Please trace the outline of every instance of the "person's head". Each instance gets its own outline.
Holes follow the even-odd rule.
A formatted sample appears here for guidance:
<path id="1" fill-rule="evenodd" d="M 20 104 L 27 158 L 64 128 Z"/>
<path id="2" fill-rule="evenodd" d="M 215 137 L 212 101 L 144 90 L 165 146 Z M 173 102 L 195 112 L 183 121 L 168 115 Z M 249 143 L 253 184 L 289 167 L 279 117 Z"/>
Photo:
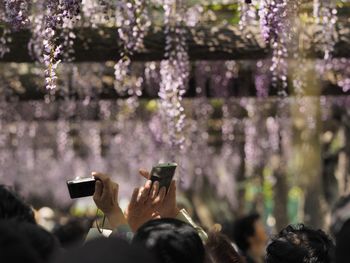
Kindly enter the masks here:
<path id="1" fill-rule="evenodd" d="M 104 263 L 138 263 L 142 262 L 149 263 L 155 263 L 152 257 L 147 251 L 142 248 L 132 245 L 125 241 L 114 237 L 106 239 L 106 238 L 97 239 L 90 241 L 83 246 L 69 251 L 69 252 L 61 255 L 55 259 L 54 263 L 97 263 L 95 262 Z"/>
<path id="2" fill-rule="evenodd" d="M 25 262 L 26 263 L 41 263 L 46 262 L 41 260 L 40 256 L 30 243 L 27 238 L 17 231 L 17 228 L 14 228 L 14 223 L 5 221 L 0 221 L 0 258 L 1 262 L 21 263 Z"/>
<path id="3" fill-rule="evenodd" d="M 245 217 L 239 219 L 234 223 L 233 230 L 233 239 L 236 244 L 243 253 L 246 254 L 248 253 L 259 257 L 264 255 L 266 246 L 268 239 L 263 223 L 262 223 L 258 214 L 252 214 Z"/>
<path id="4" fill-rule="evenodd" d="M 204 263 L 205 252 L 203 243 L 195 229 L 191 226 L 181 221 L 174 219 L 159 219 L 148 222 L 138 229 L 133 239 L 133 244 L 141 245 L 150 251 L 156 258 L 158 262 L 167 263 L 185 263 L 189 262 L 194 263 Z"/>
<path id="5" fill-rule="evenodd" d="M 22 222 L 10 221 L 9 226 L 13 228 L 24 238 L 31 244 L 32 248 L 36 251 L 40 258 L 44 262 L 49 262 L 53 257 L 59 248 L 59 243 L 55 236 L 47 231 L 45 229 L 38 225 L 26 222 Z"/>
<path id="6" fill-rule="evenodd" d="M 273 238 L 271 242 L 267 248 L 266 263 L 278 263 L 282 262 L 287 263 L 331 263 L 333 258 L 334 250 L 334 246 L 332 240 L 321 230 L 314 230 L 301 224 L 293 226 L 291 225 L 282 230 L 277 236 Z"/>
<path id="7" fill-rule="evenodd" d="M 343 224 L 341 229 L 337 232 L 336 239 L 336 248 L 335 253 L 336 263 L 348 263 L 350 258 L 350 252 L 349 248 L 350 240 L 350 219 Z"/>
<path id="8" fill-rule="evenodd" d="M 331 219 L 331 225 L 330 229 L 333 236 L 336 237 L 338 233 L 342 227 L 345 222 L 350 219 L 350 195 L 348 195 L 340 198 L 334 206 L 332 210 Z"/>
<path id="9" fill-rule="evenodd" d="M 68 248 L 81 245 L 83 244 L 86 234 L 88 231 L 82 221 L 76 219 L 72 219 L 65 224 L 64 225 L 60 225 L 54 228 L 53 230 L 53 234 L 57 237 L 60 242 L 61 246 L 64 248 Z"/>
<path id="10" fill-rule="evenodd" d="M 19 221 L 23 221 L 31 223 L 35 223 L 35 220 L 34 213 L 30 206 L 24 203 L 15 193 L 11 191 L 6 187 L 2 185 L 0 185 L 0 220 L 11 219 L 15 219 Z"/>
<path id="11" fill-rule="evenodd" d="M 207 255 L 212 263 L 243 263 L 244 261 L 235 249 L 229 238 L 222 234 L 217 232 L 213 232 L 209 234 L 209 238 L 205 246 L 207 253 Z"/>

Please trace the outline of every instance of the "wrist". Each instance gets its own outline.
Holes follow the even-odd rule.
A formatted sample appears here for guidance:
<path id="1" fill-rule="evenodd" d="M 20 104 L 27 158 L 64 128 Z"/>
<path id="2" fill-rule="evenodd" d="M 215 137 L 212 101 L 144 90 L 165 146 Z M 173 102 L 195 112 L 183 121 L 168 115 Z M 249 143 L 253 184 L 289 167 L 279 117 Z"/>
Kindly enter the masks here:
<path id="1" fill-rule="evenodd" d="M 179 215 L 180 211 L 181 210 L 177 207 L 176 207 L 173 212 L 172 215 L 173 218 L 175 218 Z"/>
<path id="2" fill-rule="evenodd" d="M 139 222 L 133 222 L 133 221 L 128 219 L 128 224 L 133 232 L 134 232 L 135 234 L 138 229 L 140 225 Z"/>
<path id="3" fill-rule="evenodd" d="M 166 218 L 175 218 L 179 215 L 180 211 L 181 210 L 177 207 L 173 209 L 167 212 L 168 213 L 161 214 L 161 217 Z"/>
<path id="4" fill-rule="evenodd" d="M 127 224 L 126 218 L 125 217 L 120 207 L 118 207 L 118 208 L 111 211 L 107 213 L 105 213 L 105 215 L 109 223 L 111 228 L 114 229 L 121 225 L 123 225 Z"/>

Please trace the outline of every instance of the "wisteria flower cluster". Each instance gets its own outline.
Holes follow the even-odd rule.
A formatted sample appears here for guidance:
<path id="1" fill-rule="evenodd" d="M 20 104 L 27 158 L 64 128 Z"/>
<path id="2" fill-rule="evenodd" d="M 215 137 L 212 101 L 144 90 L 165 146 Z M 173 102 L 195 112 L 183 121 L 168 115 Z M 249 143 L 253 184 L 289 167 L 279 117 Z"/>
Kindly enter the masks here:
<path id="1" fill-rule="evenodd" d="M 49 34 L 44 34 L 44 62 L 46 66 L 46 88 L 53 91 L 56 87 L 57 76 L 56 75 L 56 70 L 62 58 L 70 62 L 74 59 L 74 52 L 73 47 L 76 36 L 73 30 L 76 23 L 80 18 L 82 0 L 62 0 L 58 1 L 54 1 L 47 6 L 47 12 L 45 22 L 45 32 Z M 61 31 L 59 35 L 57 31 L 59 27 Z M 58 39 L 62 39 L 58 45 Z"/>
<path id="2" fill-rule="evenodd" d="M 164 118 L 166 123 L 170 146 L 176 148 L 181 149 L 183 148 L 184 138 L 182 131 L 185 124 L 185 118 L 184 109 L 182 105 L 182 98 L 186 91 L 189 74 L 189 60 L 186 42 L 186 33 L 183 28 L 184 21 L 183 2 L 174 0 L 164 0 L 164 6 L 165 14 L 164 19 L 166 40 L 165 55 L 167 59 L 162 61 L 160 71 L 161 75 L 161 79 L 159 95 L 160 99 L 160 105 L 164 114 Z"/>
<path id="3" fill-rule="evenodd" d="M 62 24 L 62 29 L 60 34 L 62 50 L 61 51 L 61 57 L 66 61 L 71 63 L 74 59 L 74 47 L 73 49 L 75 38 L 76 40 L 76 35 L 74 31 L 74 27 L 81 18 L 81 14 L 82 0 L 62 0 L 61 4 Z"/>
<path id="4" fill-rule="evenodd" d="M 273 52 L 272 59 L 272 64 L 270 69 L 272 73 L 272 83 L 277 88 L 279 80 L 281 83 L 278 90 L 279 95 L 283 97 L 287 95 L 286 91 L 288 86 L 288 64 L 287 59 L 289 54 L 288 50 L 294 38 L 295 28 L 294 20 L 295 20 L 301 1 L 299 0 L 288 1 L 280 0 L 261 0 L 260 2 L 259 13 L 261 25 L 261 29 L 264 39 L 271 44 Z"/>
<path id="5" fill-rule="evenodd" d="M 141 96 L 142 94 L 142 89 L 143 79 L 142 77 L 135 74 L 136 72 L 131 73 L 135 67 L 134 68 L 132 62 L 128 56 L 125 56 L 117 62 L 114 67 L 114 71 L 115 77 L 114 86 L 118 93 L 122 95 L 136 96 Z"/>
<path id="6" fill-rule="evenodd" d="M 343 89 L 344 93 L 350 91 L 350 63 L 349 59 L 345 58 L 334 58 L 330 60 L 323 60 L 317 61 L 316 66 L 316 71 L 321 79 L 328 75 L 334 76 L 332 78 L 333 82 Z"/>
<path id="7" fill-rule="evenodd" d="M 62 16 L 65 18 L 70 19 L 74 19 L 78 17 L 79 14 L 80 16 L 82 0 L 61 0 Z"/>
<path id="8" fill-rule="evenodd" d="M 28 45 L 29 53 L 36 59 L 45 65 L 46 87 L 49 90 L 55 90 L 57 78 L 56 70 L 60 62 L 60 58 L 68 47 L 72 47 L 75 36 L 72 30 L 72 21 L 79 16 L 82 0 L 51 0 L 47 1 L 41 0 L 34 1 L 26 0 L 6 0 L 4 3 L 4 15 L 0 15 L 7 25 L 8 24 L 10 29 L 16 31 L 30 26 L 32 30 L 32 37 Z M 4 30 L 1 39 L 1 56 L 10 50 L 6 45 L 8 41 L 8 31 Z M 59 43 L 58 29 L 61 31 L 63 42 Z M 69 30 L 63 30 L 68 24 Z"/>
<path id="9" fill-rule="evenodd" d="M 269 88 L 271 84 L 271 73 L 269 69 L 270 65 L 269 61 L 259 61 L 256 63 L 255 78 L 255 85 L 257 93 L 257 97 L 261 98 L 265 98 L 269 96 Z"/>
<path id="10" fill-rule="evenodd" d="M 327 0 L 319 2 L 315 0 L 314 7 L 314 15 L 316 20 L 316 24 L 320 25 L 323 28 L 322 33 L 322 44 L 324 52 L 324 60 L 331 60 L 333 53 L 337 37 L 336 25 L 337 19 L 338 21 L 337 15 L 337 11 L 336 7 L 337 4 L 335 0 Z"/>
<path id="11" fill-rule="evenodd" d="M 8 35 L 10 31 L 7 29 L 3 29 L 3 30 L 0 36 L 0 58 L 2 58 L 5 54 L 9 52 L 10 50 L 7 44 L 11 41 L 11 39 Z"/>
<path id="12" fill-rule="evenodd" d="M 31 1 L 29 0 L 4 0 L 5 9 L 6 17 L 6 22 L 11 25 L 11 28 L 16 31 L 25 27 L 29 25 L 29 12 L 31 5 Z"/>
<path id="13" fill-rule="evenodd" d="M 247 3 L 247 1 L 245 0 L 240 0 L 238 10 L 240 13 L 239 27 L 241 31 L 245 31 L 247 30 L 249 26 L 255 26 L 255 22 L 257 21 L 257 11 L 256 7 L 258 3 L 257 4 L 257 0 L 252 1 L 251 3 Z"/>
<path id="14" fill-rule="evenodd" d="M 10 32 L 11 32 L 10 27 L 13 31 L 17 31 L 24 28 L 28 26 L 30 22 L 29 17 L 29 12 L 31 5 L 31 0 L 4 0 L 0 5 L 0 23 L 5 23 L 8 27 L 3 28 L 0 33 L 0 58 L 10 51 L 8 45 L 11 41 Z"/>
<path id="15" fill-rule="evenodd" d="M 116 5 L 116 24 L 118 28 L 118 35 L 123 44 L 123 52 L 120 54 L 121 58 L 115 65 L 115 87 L 118 92 L 122 94 L 126 91 L 135 95 L 140 95 L 140 90 L 138 87 L 137 92 L 132 92 L 133 88 L 133 85 L 140 87 L 139 78 L 136 83 L 131 83 L 131 86 L 126 84 L 127 78 L 130 78 L 131 63 L 130 58 L 135 52 L 140 51 L 143 47 L 143 41 L 150 23 L 147 16 L 146 1 L 142 0 L 127 1 L 123 1 L 118 1 Z"/>
<path id="16" fill-rule="evenodd" d="M 60 5 L 58 1 L 53 0 L 49 0 L 46 4 L 47 5 L 46 12 L 44 20 L 43 48 L 43 60 L 46 68 L 45 72 L 46 88 L 49 90 L 55 90 L 56 88 L 57 77 L 56 72 L 59 63 L 61 62 L 58 57 L 59 57 L 61 50 L 61 46 L 55 43 L 56 37 L 56 28 L 59 28 L 62 24 L 62 19 L 60 9 Z"/>

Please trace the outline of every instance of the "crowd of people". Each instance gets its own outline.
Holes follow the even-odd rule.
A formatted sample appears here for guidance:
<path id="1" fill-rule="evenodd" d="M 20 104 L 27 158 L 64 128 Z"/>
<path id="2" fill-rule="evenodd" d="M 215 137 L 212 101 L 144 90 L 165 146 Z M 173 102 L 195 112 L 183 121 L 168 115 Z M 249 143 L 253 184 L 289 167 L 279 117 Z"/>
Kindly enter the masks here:
<path id="1" fill-rule="evenodd" d="M 38 224 L 33 208 L 24 202 L 14 191 L 4 185 L 0 185 L 0 262 L 47 263 L 134 263 L 138 262 L 157 263 L 312 263 L 341 263 L 350 262 L 350 211 L 347 206 L 349 200 L 345 198 L 338 204 L 337 216 L 341 218 L 331 236 L 318 229 L 313 229 L 301 224 L 287 226 L 276 235 L 268 237 L 259 214 L 253 214 L 237 219 L 229 231 L 220 231 L 220 229 L 205 230 L 193 221 L 186 209 L 180 209 L 177 203 L 176 182 L 172 182 L 169 188 L 160 188 L 158 182 L 151 183 L 147 171 L 139 171 L 147 179 L 144 185 L 134 190 L 130 195 L 130 202 L 125 212 L 120 207 L 118 200 L 119 186 L 106 175 L 99 173 L 92 174 L 97 179 L 93 199 L 96 205 L 103 213 L 111 231 L 107 231 L 97 224 L 95 228 L 86 229 L 78 226 L 72 221 L 65 227 L 48 231 Z"/>

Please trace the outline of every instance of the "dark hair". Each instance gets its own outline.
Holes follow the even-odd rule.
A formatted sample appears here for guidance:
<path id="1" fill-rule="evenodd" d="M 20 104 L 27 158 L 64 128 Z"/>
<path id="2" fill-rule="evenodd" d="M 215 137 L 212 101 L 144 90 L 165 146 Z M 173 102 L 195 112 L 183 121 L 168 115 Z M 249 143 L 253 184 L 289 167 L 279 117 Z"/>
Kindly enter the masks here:
<path id="1" fill-rule="evenodd" d="M 302 224 L 294 225 L 290 225 L 284 229 L 274 238 L 267 248 L 266 263 L 278 263 L 282 262 L 287 263 L 331 263 L 334 253 L 334 245 L 331 239 L 321 230 L 315 230 L 308 228 Z"/>
<path id="2" fill-rule="evenodd" d="M 88 228 L 87 228 L 82 220 L 75 219 L 71 219 L 65 224 L 56 226 L 53 230 L 53 234 L 57 237 L 60 242 L 61 246 L 64 248 L 69 248 L 81 245 L 84 243 L 85 237 L 88 231 Z"/>
<path id="3" fill-rule="evenodd" d="M 36 224 L 35 223 L 34 213 L 30 206 L 26 204 L 13 192 L 3 185 L 0 185 L 0 220 L 3 219 L 15 219 L 19 221 L 23 221 Z"/>
<path id="4" fill-rule="evenodd" d="M 49 262 L 53 257 L 59 248 L 59 243 L 55 236 L 50 233 L 44 229 L 40 226 L 35 224 L 24 222 L 17 222 L 13 221 L 8 225 L 15 229 L 21 236 L 27 240 L 32 247 L 34 251 L 36 251 L 40 258 L 45 262 Z"/>
<path id="5" fill-rule="evenodd" d="M 88 242 L 82 247 L 76 248 L 72 250 L 65 254 L 63 254 L 56 258 L 55 263 L 97 263 L 95 262 L 104 263 L 139 263 L 141 262 L 154 263 L 154 260 L 150 254 L 144 249 L 130 244 L 124 240 L 119 239 L 114 237 L 107 238 L 102 238 L 93 240 Z"/>
<path id="6" fill-rule="evenodd" d="M 246 253 L 249 248 L 250 248 L 250 244 L 248 238 L 254 236 L 255 234 L 255 223 L 260 219 L 260 215 L 258 214 L 252 214 L 245 217 L 241 218 L 234 222 L 233 229 L 233 234 L 232 232 L 233 239 L 236 244 L 242 252 Z"/>
<path id="7" fill-rule="evenodd" d="M 0 221 L 0 248 L 1 262 L 22 263 L 39 263 L 44 262 L 40 258 L 39 254 L 34 250 L 32 245 L 28 242 L 27 238 L 21 235 L 17 230 L 17 228 L 14 228 L 12 223 L 5 221 Z"/>
<path id="8" fill-rule="evenodd" d="M 210 233 L 209 234 L 209 238 L 205 246 L 208 255 L 213 263 L 243 263 L 244 261 L 243 259 L 238 253 L 233 246 L 231 242 L 228 237 L 220 233 L 214 232 Z"/>
<path id="9" fill-rule="evenodd" d="M 150 221 L 143 225 L 136 233 L 133 239 L 133 244 L 137 244 L 143 246 L 153 253 L 158 262 L 167 263 L 185 263 L 189 262 L 194 263 L 204 263 L 205 252 L 203 243 L 195 229 L 191 226 L 181 221 L 174 219 L 159 219 L 157 220 Z"/>
<path id="10" fill-rule="evenodd" d="M 350 220 L 347 220 L 343 225 L 341 229 L 338 233 L 336 237 L 336 248 L 335 253 L 336 263 L 348 263 L 350 258 L 349 256 L 350 250 L 349 252 L 350 234 Z"/>
<path id="11" fill-rule="evenodd" d="M 343 225 L 349 218 L 350 220 L 350 216 L 348 212 L 350 207 L 350 195 L 349 195 L 339 198 L 339 199 L 334 206 L 332 210 L 331 217 L 331 225 L 330 229 L 333 236 L 336 237 Z"/>

